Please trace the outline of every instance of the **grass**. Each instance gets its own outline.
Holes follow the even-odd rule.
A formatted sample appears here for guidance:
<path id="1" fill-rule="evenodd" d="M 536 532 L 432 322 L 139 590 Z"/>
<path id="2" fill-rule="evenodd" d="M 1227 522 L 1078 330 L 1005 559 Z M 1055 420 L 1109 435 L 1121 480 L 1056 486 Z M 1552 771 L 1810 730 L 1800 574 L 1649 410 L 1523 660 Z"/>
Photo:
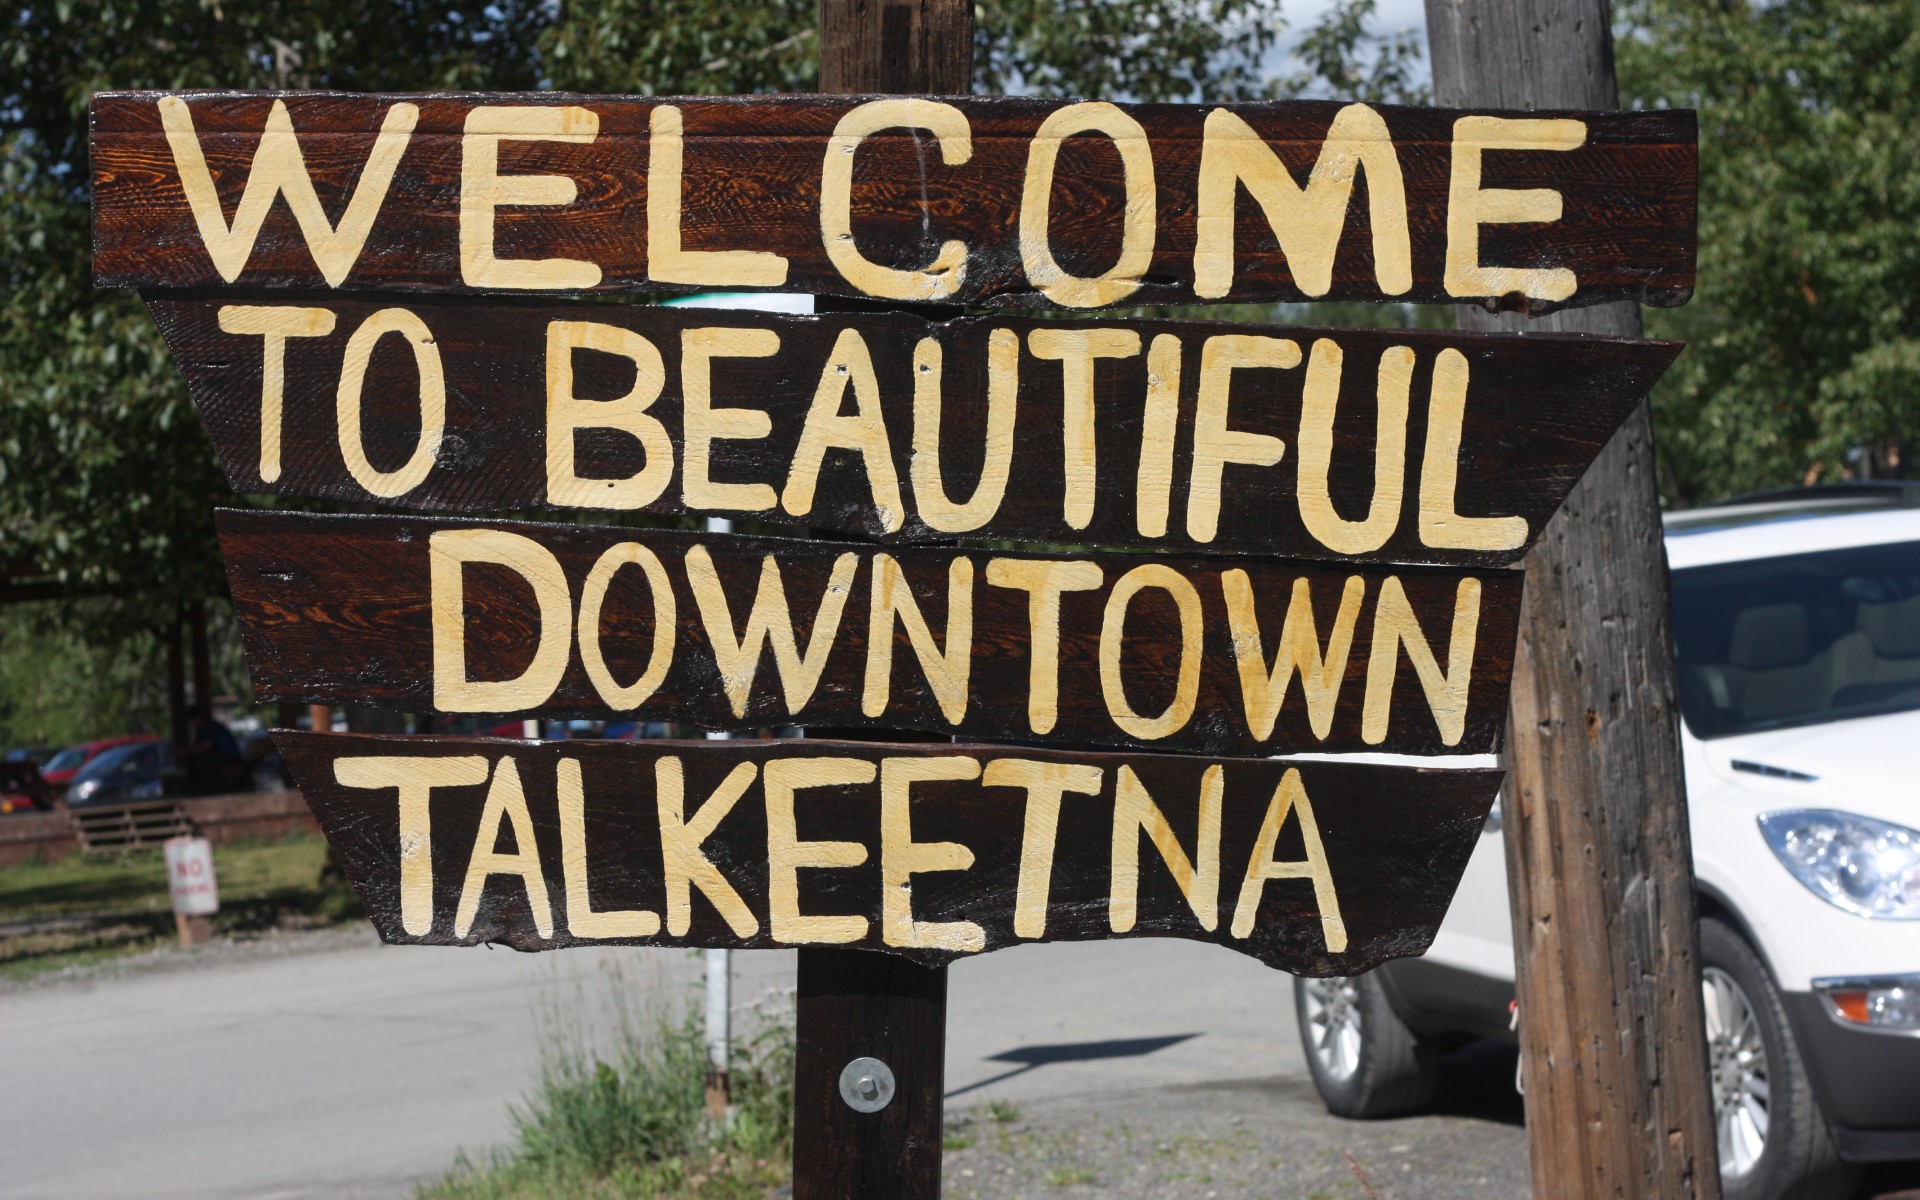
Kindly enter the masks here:
<path id="1" fill-rule="evenodd" d="M 52 863 L 28 863 L 0 870 L 0 978 L 18 980 L 72 966 L 97 962 L 170 944 L 174 938 L 171 904 L 162 854 L 158 848 L 115 855 L 72 855 Z M 213 848 L 215 871 L 220 890 L 221 912 L 214 917 L 215 932 L 226 937 L 281 927 L 309 927 L 361 916 L 358 900 L 343 881 L 321 878 L 327 845 L 317 835 L 297 834 L 274 840 L 239 841 Z"/>
<path id="2" fill-rule="evenodd" d="M 625 1010 L 607 1046 L 594 1046 L 565 1009 L 555 1009 L 557 1034 L 547 1038 L 539 1081 L 512 1114 L 517 1133 L 513 1145 L 476 1159 L 464 1153 L 444 1179 L 416 1190 L 416 1200 L 627 1200 L 758 1200 L 790 1177 L 793 1051 L 791 1024 L 773 1021 L 753 1038 L 735 1043 L 732 1059 L 732 1110 L 726 1122 L 713 1119 L 706 1107 L 707 1049 L 698 1017 L 630 1019 Z"/>

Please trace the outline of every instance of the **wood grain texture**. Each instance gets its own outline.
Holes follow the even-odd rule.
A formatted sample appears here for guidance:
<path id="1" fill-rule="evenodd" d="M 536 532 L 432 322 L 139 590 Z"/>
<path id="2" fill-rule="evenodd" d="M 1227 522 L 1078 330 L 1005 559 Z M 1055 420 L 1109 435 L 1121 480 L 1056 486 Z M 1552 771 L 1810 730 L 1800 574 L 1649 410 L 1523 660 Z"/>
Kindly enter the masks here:
<path id="1" fill-rule="evenodd" d="M 794 1200 L 892 1200 L 940 1194 L 943 1122 L 947 970 L 884 953 L 811 947 L 799 951 L 796 974 Z M 855 1112 L 840 1095 L 838 1081 L 844 1066 L 858 1057 L 873 1057 L 889 1065 L 898 1087 L 893 1103 L 876 1114 Z"/>
<path id="2" fill-rule="evenodd" d="M 531 94 L 206 93 L 182 94 L 226 223 L 231 222 L 273 105 L 284 102 L 323 220 L 339 223 L 393 104 L 416 104 L 419 112 L 361 250 L 337 263 L 341 288 L 389 291 L 488 290 L 463 276 L 460 223 L 465 118 L 478 106 L 584 107 L 598 118 L 592 141 L 506 140 L 498 153 L 502 180 L 551 176 L 548 202 L 510 204 L 492 213 L 495 251 L 502 261 L 571 260 L 597 267 L 590 280 L 551 284 L 570 290 L 687 292 L 739 283 L 698 273 L 677 284 L 649 256 L 647 189 L 653 109 L 677 109 L 684 129 L 680 251 L 751 251 L 785 258 L 784 289 L 866 298 L 877 294 L 833 265 L 822 221 L 822 160 L 839 119 L 869 97 L 778 96 L 667 99 Z M 1683 303 L 1693 291 L 1697 146 L 1692 112 L 1580 113 L 1585 142 L 1572 150 L 1488 152 L 1482 187 L 1559 192 L 1560 218 L 1480 227 L 1478 261 L 1495 267 L 1574 270 L 1578 288 L 1563 301 L 1520 294 L 1462 295 L 1444 284 L 1456 111 L 1379 106 L 1402 171 L 1410 252 L 1408 288 L 1387 295 L 1376 278 L 1364 177 L 1354 189 L 1325 292 L 1310 296 L 1297 282 L 1262 207 L 1240 186 L 1231 218 L 1235 269 L 1223 295 L 1194 291 L 1202 133 L 1211 105 L 1121 105 L 1146 133 L 1154 177 L 1154 237 L 1133 289 L 1098 302 L 1131 305 L 1319 298 L 1424 302 L 1478 301 L 1536 312 L 1626 297 L 1662 306 Z M 950 239 L 967 244 L 963 279 L 950 295 L 917 298 L 977 304 L 1052 305 L 1028 277 L 1020 241 L 1022 193 L 1035 133 L 1063 101 L 948 97 L 970 128 L 970 155 L 949 167 L 929 136 L 898 128 L 866 138 L 855 157 L 848 211 L 853 248 L 884 269 L 917 270 L 933 262 Z M 314 288 L 328 286 L 286 200 L 275 200 L 243 265 L 223 276 L 202 240 L 159 114 L 164 92 L 97 92 L 91 102 L 95 277 L 100 286 Z M 1093 133 L 1063 140 L 1049 197 L 1048 243 L 1063 272 L 1098 278 L 1122 261 L 1127 194 L 1121 154 L 1111 138 Z M 1300 183 L 1311 172 L 1341 104 L 1304 101 L 1227 104 Z"/>
<path id="3" fill-rule="evenodd" d="M 1529 558 L 1512 709 L 1506 834 L 1534 1193 L 1569 1198 L 1717 1200 L 1720 1190 L 1701 998 L 1694 888 L 1669 617 L 1669 584 L 1657 493 L 1652 423 L 1642 403 L 1579 485 Z M 1498 0 L 1427 0 L 1436 96 L 1442 103 L 1611 107 L 1617 102 L 1606 0 L 1541 0 L 1522 9 Z M 1557 315 L 1528 327 L 1630 337 L 1640 332 L 1639 313 L 1628 304 Z M 1511 329 L 1514 323 L 1463 310 L 1463 325 Z"/>
<path id="4" fill-rule="evenodd" d="M 1010 316 L 929 322 L 898 313 L 785 316 L 648 306 L 421 300 L 405 303 L 431 335 L 445 379 L 445 423 L 423 432 L 418 365 L 401 336 L 379 343 L 360 385 L 358 442 L 341 430 L 339 393 L 348 343 L 387 302 L 351 298 L 299 304 L 333 331 L 269 344 L 261 334 L 223 332 L 245 308 L 232 301 L 153 296 L 148 304 L 181 367 L 234 489 L 449 512 L 636 507 L 617 482 L 653 472 L 640 512 L 747 516 L 899 542 L 950 540 L 956 524 L 921 510 L 925 436 L 916 408 L 929 394 L 938 402 L 938 499 L 966 503 L 995 464 L 987 492 L 1001 498 L 963 529 L 968 538 L 1356 560 L 1504 565 L 1523 555 L 1525 544 L 1496 549 L 1429 544 L 1420 524 L 1437 362 L 1449 354 L 1464 362 L 1468 381 L 1450 502 L 1462 515 L 1517 515 L 1537 533 L 1624 417 L 1679 351 L 1677 344 L 1598 338 L 1272 327 L 1188 321 L 1045 322 Z M 1341 357 L 1326 492 L 1341 519 L 1362 522 L 1376 504 L 1376 444 L 1383 436 L 1377 378 L 1383 355 L 1411 353 L 1410 385 L 1403 443 L 1387 478 L 1401 493 L 1391 528 L 1368 550 L 1331 546 L 1303 519 L 1303 391 L 1331 346 Z M 1188 531 L 1199 400 L 1214 339 L 1280 338 L 1297 348 L 1296 366 L 1234 369 L 1228 391 L 1231 429 L 1280 438 L 1282 458 L 1273 466 L 1229 462 L 1221 476 L 1218 518 L 1209 542 Z M 840 391 L 834 413 L 874 403 L 885 428 L 887 480 L 877 486 L 866 457 L 844 448 L 827 451 L 800 512 L 786 491 L 818 388 L 837 381 L 836 347 L 857 346 L 872 364 L 875 397 Z M 713 441 L 708 474 L 718 481 L 765 484 L 765 508 L 727 508 L 692 496 L 684 457 L 689 359 L 715 407 L 767 413 L 768 436 Z M 632 420 L 614 413 L 635 388 L 674 449 L 663 474 L 647 441 L 618 427 L 549 428 L 550 372 L 557 364 L 572 373 L 563 394 L 586 400 L 584 422 Z M 1075 368 L 1035 349 L 1092 328 L 1132 342 L 1134 353 L 1094 360 L 1090 391 L 1068 390 Z M 657 356 L 661 371 L 642 386 L 639 359 L 609 350 L 549 348 L 549 331 L 587 323 L 633 333 Z M 694 330 L 770 331 L 778 350 L 763 357 L 702 358 L 682 352 Z M 399 471 L 425 438 L 433 466 L 405 493 L 374 495 L 348 465 L 345 445 L 377 471 Z M 550 445 L 571 443 L 575 472 L 596 482 L 555 495 L 549 474 Z M 1005 456 L 988 442 L 999 381 L 1015 382 Z M 1157 506 L 1146 498 L 1143 463 L 1163 461 Z M 1153 383 L 1177 371 L 1177 400 L 1162 407 Z M 1086 508 L 1073 510 L 1065 470 L 1072 462 Z M 262 391 L 270 363 L 278 381 L 277 403 Z M 1069 434 L 1087 419 L 1085 441 Z"/>
<path id="5" fill-rule="evenodd" d="M 1424 952 L 1445 911 L 1500 782 L 1501 772 L 1267 760 L 1053 752 L 992 746 L 786 741 L 528 743 L 483 739 L 274 732 L 276 742 L 384 941 L 408 944 L 502 944 L 529 951 L 599 943 L 761 948 L 817 943 L 774 936 L 766 779 L 779 763 L 852 762 L 884 775 L 887 764 L 967 760 L 986 770 L 1002 759 L 1095 768 L 1101 791 L 1066 795 L 1059 807 L 1042 932 L 1028 937 L 1014 932 L 1028 824 L 1028 791 L 974 779 L 913 783 L 908 818 L 913 843 L 957 843 L 972 860 L 964 869 L 921 869 L 906 879 L 913 922 L 978 925 L 982 951 L 1024 942 L 1171 936 L 1223 945 L 1283 970 L 1316 975 L 1358 973 L 1387 959 Z M 870 782 L 793 791 L 797 835 L 803 843 L 846 842 L 865 852 L 857 866 L 798 868 L 794 905 L 803 917 L 864 917 L 864 932 L 838 945 L 899 954 L 929 965 L 974 951 L 890 942 L 882 901 L 884 873 L 902 852 L 885 842 L 881 784 Z M 688 819 L 745 762 L 752 779 L 699 847 L 743 903 L 755 929 L 742 934 L 701 886 L 691 887 L 683 932 L 582 937 L 578 885 L 594 912 L 667 912 L 657 784 L 665 759 L 676 760 Z M 1186 856 L 1204 858 L 1197 832 L 1202 779 L 1217 768 L 1221 782 L 1218 893 L 1197 882 L 1190 902 L 1149 837 L 1138 836 L 1137 882 L 1134 922 L 1118 930 L 1113 916 L 1115 793 L 1124 771 L 1152 796 Z M 1346 943 L 1329 933 L 1313 879 L 1276 877 L 1259 886 L 1242 936 L 1234 933 L 1239 898 L 1277 791 L 1293 771 L 1313 814 Z M 389 760 L 465 760 L 471 784 L 434 788 L 426 802 L 426 833 L 408 840 L 417 871 L 424 855 L 432 878 L 402 879 L 401 793 L 394 786 L 344 786 L 341 774 L 368 784 L 418 766 L 395 767 Z M 550 912 L 537 913 L 524 877 L 494 873 L 465 895 L 473 856 L 534 855 Z M 510 761 L 527 814 L 501 820 L 496 842 L 480 836 L 489 796 Z M 559 794 L 563 769 L 580 778 L 582 855 L 566 862 Z M 1266 861 L 1304 861 L 1308 855 L 1295 802 Z M 1196 914 L 1194 901 L 1218 913 L 1210 930 Z M 404 913 L 410 885 L 419 907 Z"/>
<path id="6" fill-rule="evenodd" d="M 1473 753 L 1492 749 L 1503 718 L 1520 579 L 1518 572 L 1333 566 L 1283 562 L 906 548 L 891 554 L 856 545 L 690 532 L 439 519 L 222 511 L 217 518 L 257 697 L 434 712 L 459 680 L 436 675 L 430 569 L 435 546 L 473 530 L 499 530 L 553 560 L 555 611 L 583 607 L 588 576 L 610 548 L 629 543 L 653 553 L 675 600 L 670 665 L 646 699 L 610 706 L 569 629 L 544 624 L 534 584 L 512 568 L 481 563 L 463 571 L 465 676 L 478 682 L 519 679 L 545 653 L 561 654 L 557 683 L 491 711 L 688 721 L 713 729 L 746 729 L 788 724 L 919 730 L 977 738 L 1229 753 L 1299 750 Z M 1294 675 L 1270 733 L 1250 726 L 1226 600 L 1233 572 L 1243 572 L 1259 629 L 1261 663 L 1272 665 L 1298 582 L 1314 610 L 1316 656 L 1330 644 L 1340 607 L 1349 603 L 1350 654 L 1331 674 L 1324 737 L 1316 733 Z M 1366 736 L 1373 645 L 1381 612 L 1411 611 L 1438 668 L 1460 683 L 1450 647 L 1456 622 L 1471 636 L 1471 669 L 1452 728 L 1445 733 L 1410 653 L 1396 650 L 1378 738 Z M 631 687 L 655 660 L 655 613 L 646 571 L 631 565 L 614 574 L 601 608 L 597 642 L 612 681 Z M 796 661 L 776 670 L 776 652 L 757 649 L 758 665 L 734 672 L 742 708 L 735 711 L 721 657 L 744 635 L 769 561 L 777 564 L 792 623 L 773 620 L 775 639 L 791 636 Z M 1058 596 L 1058 673 L 1034 672 L 1033 592 L 991 582 L 1025 565 L 1064 562 L 1082 579 Z M 870 639 L 873 579 L 883 557 L 895 561 L 947 670 L 938 683 L 898 619 L 879 643 Z M 971 656 L 954 647 L 948 629 L 956 561 L 971 574 Z M 1113 669 L 1104 666 L 1109 607 L 1136 570 L 1173 585 L 1140 589 L 1112 623 Z M 723 619 L 693 592 L 688 564 L 704 555 L 728 608 Z M 1191 705 L 1188 717 L 1146 734 L 1113 714 L 1128 709 L 1148 720 L 1178 706 L 1184 693 Z M 877 652 L 891 654 L 882 711 L 867 710 L 868 681 Z M 1478 620 L 1455 621 L 1463 580 L 1479 586 Z M 795 710 L 788 692 L 806 672 L 800 658 L 815 662 L 818 683 Z M 1058 687 L 1051 727 L 1035 721 L 1047 685 Z M 1191 627 L 1175 593 L 1190 586 Z M 834 628 L 815 634 L 823 603 Z M 1408 609 L 1381 603 L 1403 589 Z"/>

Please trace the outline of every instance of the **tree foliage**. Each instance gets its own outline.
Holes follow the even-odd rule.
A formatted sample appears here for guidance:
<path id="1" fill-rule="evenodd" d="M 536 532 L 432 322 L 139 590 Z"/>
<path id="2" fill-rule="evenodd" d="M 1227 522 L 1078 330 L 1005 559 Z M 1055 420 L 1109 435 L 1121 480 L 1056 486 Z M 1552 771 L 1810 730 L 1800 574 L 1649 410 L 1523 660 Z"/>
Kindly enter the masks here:
<path id="1" fill-rule="evenodd" d="M 1908 474 L 1920 404 L 1920 162 L 1905 144 L 1920 117 L 1920 0 L 1638 0 L 1622 11 L 1627 25 L 1616 46 L 1624 93 L 1636 104 L 1699 108 L 1701 144 L 1699 289 L 1692 305 L 1676 310 L 1648 310 L 1649 333 L 1687 339 L 1690 347 L 1654 395 L 1668 501 L 1690 504 L 1749 489 L 1821 479 Z"/>
<path id="2" fill-rule="evenodd" d="M 0 322 L 0 564 L 35 563 L 80 588 L 108 588 L 123 599 L 119 605 L 87 610 L 97 636 L 114 637 L 126 626 L 169 621 L 178 602 L 224 591 L 210 518 L 215 503 L 233 503 L 164 344 L 131 293 L 95 291 L 90 280 L 85 104 L 96 88 L 295 87 L 345 89 L 535 86 L 533 42 L 544 19 L 537 0 L 107 0 L 91 3 L 58 0 L 16 8 L 0 40 Z"/>

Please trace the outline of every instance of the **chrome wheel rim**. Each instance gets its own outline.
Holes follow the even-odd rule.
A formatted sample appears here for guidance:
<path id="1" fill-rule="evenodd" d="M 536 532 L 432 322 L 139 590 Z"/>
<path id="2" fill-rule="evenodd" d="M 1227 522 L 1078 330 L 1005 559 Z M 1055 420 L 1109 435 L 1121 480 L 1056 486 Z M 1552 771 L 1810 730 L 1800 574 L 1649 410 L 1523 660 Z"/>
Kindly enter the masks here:
<path id="1" fill-rule="evenodd" d="M 1304 980 L 1305 1013 L 1309 1034 L 1309 1049 L 1325 1075 L 1335 1081 L 1346 1081 L 1358 1070 L 1362 1037 L 1359 988 L 1353 979 L 1345 977 Z"/>
<path id="2" fill-rule="evenodd" d="M 1727 972 L 1715 967 L 1705 967 L 1702 976 L 1706 1034 L 1708 1039 L 1720 1166 L 1723 1176 L 1740 1179 L 1751 1172 L 1765 1151 L 1770 1112 L 1770 1084 L 1766 1051 L 1756 1010 L 1743 989 Z"/>

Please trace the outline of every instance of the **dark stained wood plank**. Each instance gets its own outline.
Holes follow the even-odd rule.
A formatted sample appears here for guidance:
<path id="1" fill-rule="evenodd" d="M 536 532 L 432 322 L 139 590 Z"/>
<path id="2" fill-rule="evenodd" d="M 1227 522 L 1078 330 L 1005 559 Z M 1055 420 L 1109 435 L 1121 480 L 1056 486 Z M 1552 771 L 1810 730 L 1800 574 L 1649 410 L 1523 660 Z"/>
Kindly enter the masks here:
<path id="1" fill-rule="evenodd" d="M 1614 299 L 1673 306 L 1692 294 L 1697 150 L 1692 112 L 1492 113 L 1384 106 L 1348 111 L 1319 174 L 1338 191 L 1364 157 L 1391 146 L 1403 200 L 1389 186 L 1394 167 L 1378 156 L 1350 192 L 1344 222 L 1313 234 L 1314 218 L 1263 212 L 1286 207 L 1313 172 L 1344 105 L 1332 102 L 1101 106 L 1058 117 L 1066 102 L 1036 99 L 773 96 L 668 99 L 563 95 L 97 92 L 91 103 L 96 282 L 112 286 L 487 291 L 684 291 L 757 285 L 860 298 L 1077 307 L 1312 298 L 1484 303 L 1535 312 Z M 286 197 L 273 201 L 250 248 L 220 232 L 226 266 L 217 268 L 181 179 L 206 180 L 205 227 L 231 229 L 270 119 L 278 130 L 261 182 L 291 185 L 311 231 L 333 247 L 316 258 Z M 897 125 L 828 155 L 836 128 L 858 105 L 940 104 L 949 139 Z M 654 155 L 655 110 L 663 135 L 679 120 L 680 213 L 671 213 L 671 154 Z M 1572 289 L 1470 270 L 1573 271 Z M 844 205 L 824 196 L 827 163 L 849 159 Z M 1517 223 L 1508 198 L 1524 191 L 1559 193 Z M 925 287 L 831 259 L 848 248 L 883 271 L 912 273 Z M 1059 148 L 1049 189 L 1035 137 L 1054 118 L 1042 146 Z M 1209 120 L 1218 186 L 1200 187 Z M 951 241 L 965 244 L 950 271 L 928 272 Z M 676 258 L 672 251 L 757 253 L 754 259 Z M 1219 171 L 1235 146 L 1243 154 L 1243 183 Z M 1121 286 L 1075 292 L 1066 281 L 1111 277 Z M 468 116 L 483 106 L 518 110 L 514 117 L 481 116 L 468 136 Z M 1023 204 L 1030 165 L 1047 210 Z M 1128 154 L 1139 215 L 1128 239 Z M 1380 269 L 1370 202 L 1382 201 Z M 1455 138 L 1480 150 L 1477 180 Z M 1082 117 L 1107 130 L 1062 138 Z M 1022 215 L 1048 235 L 1021 239 Z M 1460 268 L 1448 285 L 1449 239 Z"/>
<path id="2" fill-rule="evenodd" d="M 172 299 L 162 292 L 148 298 L 236 489 L 454 512 L 555 508 L 710 514 L 789 522 L 892 542 L 969 538 L 1382 561 L 1501 565 L 1516 561 L 1623 418 L 1678 352 L 1678 344 L 1598 338 L 1266 327 L 1178 321 L 1041 321 L 1011 316 L 930 322 L 897 313 L 800 316 L 592 303 L 331 299 L 262 306 L 245 299 Z M 1280 460 L 1205 466 L 1220 439 L 1200 436 L 1202 394 L 1217 394 L 1225 379 L 1228 429 L 1270 440 Z M 806 435 L 810 417 L 872 412 L 883 447 L 871 456 L 847 447 L 851 421 L 840 421 L 830 450 Z M 709 466 L 688 472 L 687 433 L 713 427 L 712 407 L 730 427 L 762 421 L 768 433 L 702 442 Z M 1305 419 L 1307 394 L 1335 396 L 1328 453 L 1314 460 Z M 1427 527 L 1434 512 L 1520 518 L 1462 536 L 1457 522 Z M 423 416 L 421 361 L 444 382 L 443 418 Z M 348 348 L 389 327 L 344 379 L 358 403 L 340 401 Z M 1223 368 L 1252 338 L 1277 364 Z M 1192 504 L 1195 480 L 1218 480 L 1216 505 Z M 394 312 L 410 313 L 427 345 L 414 349 Z M 713 357 L 703 345 L 770 353 Z M 571 448 L 573 463 L 554 469 L 549 452 Z M 1383 390 L 1382 364 L 1406 368 Z M 1401 444 L 1378 468 L 1376 445 Z M 703 488 L 704 478 L 758 487 Z M 358 412 L 357 437 L 341 414 Z"/>
<path id="3" fill-rule="evenodd" d="M 789 724 L 926 731 L 977 738 L 1226 753 L 1299 750 L 1470 753 L 1493 749 L 1505 709 L 1520 573 L 1105 554 L 904 548 L 891 553 L 860 545 L 690 532 L 441 519 L 221 511 L 218 523 L 257 698 L 434 711 L 674 720 L 737 730 Z M 1267 685 L 1283 641 L 1304 671 L 1282 671 L 1283 700 Z M 656 585 L 674 617 L 656 624 Z M 1303 699 L 1302 674 L 1316 680 L 1312 701 Z"/>
<path id="4" fill-rule="evenodd" d="M 742 947 L 831 946 L 889 951 L 929 965 L 1022 942 L 1171 936 L 1216 943 L 1293 973 L 1350 974 L 1427 948 L 1452 896 L 1502 777 L 1500 772 L 1273 760 L 1051 752 L 998 746 L 791 741 L 529 743 L 481 739 L 278 732 L 275 741 L 384 940 L 412 944 L 505 944 L 524 951 L 603 943 Z M 1134 817 L 1143 812 L 1178 844 L 1174 868 Z M 1200 834 L 1202 804 L 1218 814 L 1218 844 Z M 716 803 L 725 814 L 687 835 L 679 831 Z M 1048 775 L 1072 785 L 1054 806 Z M 668 866 L 693 884 L 669 888 Z"/>

